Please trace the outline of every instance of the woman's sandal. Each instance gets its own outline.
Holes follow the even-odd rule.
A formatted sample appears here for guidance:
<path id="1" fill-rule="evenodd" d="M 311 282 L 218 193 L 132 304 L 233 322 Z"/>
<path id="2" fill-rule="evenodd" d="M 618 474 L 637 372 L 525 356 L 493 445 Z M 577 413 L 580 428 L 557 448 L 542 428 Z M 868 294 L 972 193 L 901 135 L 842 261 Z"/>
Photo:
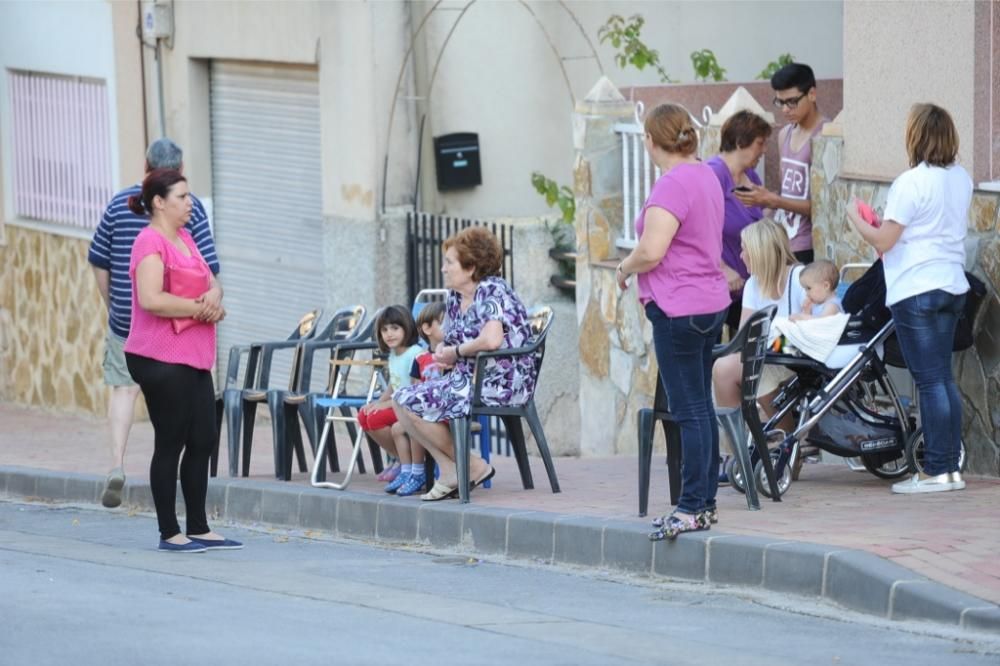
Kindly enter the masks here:
<path id="1" fill-rule="evenodd" d="M 709 529 L 709 523 L 704 511 L 689 518 L 682 518 L 675 514 L 669 515 L 662 526 L 655 531 L 649 534 L 648 538 L 652 541 L 669 540 L 674 540 L 681 532 L 700 531 Z"/>
<path id="2" fill-rule="evenodd" d="M 704 517 L 703 522 L 707 522 L 710 526 L 718 523 L 718 512 L 717 508 L 712 508 L 698 514 L 699 517 Z M 653 527 L 659 529 L 663 527 L 669 516 L 660 516 L 653 519 L 651 523 Z"/>
<path id="3" fill-rule="evenodd" d="M 496 473 L 496 468 L 490 465 L 489 471 L 478 479 L 471 482 L 470 485 L 470 491 L 474 489 L 493 478 Z"/>
<path id="4" fill-rule="evenodd" d="M 458 487 L 452 488 L 438 481 L 436 481 L 430 491 L 420 496 L 422 501 L 438 501 L 446 499 L 458 498 Z"/>

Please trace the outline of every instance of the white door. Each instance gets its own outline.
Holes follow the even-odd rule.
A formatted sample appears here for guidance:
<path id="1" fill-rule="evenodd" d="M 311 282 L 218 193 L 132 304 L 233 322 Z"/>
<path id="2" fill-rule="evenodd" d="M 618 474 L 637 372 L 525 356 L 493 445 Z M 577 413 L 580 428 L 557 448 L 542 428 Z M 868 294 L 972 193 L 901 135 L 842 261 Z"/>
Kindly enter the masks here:
<path id="1" fill-rule="evenodd" d="M 322 282 L 322 224 L 318 71 L 314 68 L 215 61 L 211 68 L 211 118 L 214 224 L 227 316 L 219 327 L 218 358 L 221 380 L 224 376 L 230 346 L 254 341 L 285 340 L 303 313 L 324 305 Z M 287 386 L 290 352 L 275 355 L 271 387 Z"/>

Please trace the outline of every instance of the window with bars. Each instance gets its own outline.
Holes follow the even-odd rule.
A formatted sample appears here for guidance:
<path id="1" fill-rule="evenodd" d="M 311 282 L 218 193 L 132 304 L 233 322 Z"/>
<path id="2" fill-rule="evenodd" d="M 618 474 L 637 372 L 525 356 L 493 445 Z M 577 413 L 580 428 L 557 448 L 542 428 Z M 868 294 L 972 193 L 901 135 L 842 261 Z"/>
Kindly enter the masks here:
<path id="1" fill-rule="evenodd" d="M 113 192 L 107 86 L 101 80 L 8 70 L 10 109 L 14 208 L 16 216 L 86 229 L 95 228 Z"/>

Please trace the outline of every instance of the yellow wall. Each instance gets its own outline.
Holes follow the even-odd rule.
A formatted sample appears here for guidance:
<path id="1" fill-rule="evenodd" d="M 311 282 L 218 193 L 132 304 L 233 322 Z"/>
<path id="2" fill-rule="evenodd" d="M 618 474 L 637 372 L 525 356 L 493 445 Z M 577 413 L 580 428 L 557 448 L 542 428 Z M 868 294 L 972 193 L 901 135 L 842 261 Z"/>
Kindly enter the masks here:
<path id="1" fill-rule="evenodd" d="M 6 246 L 0 246 L 0 398 L 19 403 L 73 412 L 99 414 L 106 410 L 106 394 L 101 367 L 107 315 L 86 259 L 88 241 L 6 225 Z"/>

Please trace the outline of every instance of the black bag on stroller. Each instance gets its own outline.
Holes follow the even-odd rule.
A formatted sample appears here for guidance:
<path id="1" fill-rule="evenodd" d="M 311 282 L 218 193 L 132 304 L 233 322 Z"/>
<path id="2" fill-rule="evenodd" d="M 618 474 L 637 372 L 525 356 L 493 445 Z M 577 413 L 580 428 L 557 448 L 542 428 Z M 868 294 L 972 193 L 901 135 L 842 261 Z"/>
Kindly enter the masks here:
<path id="1" fill-rule="evenodd" d="M 888 449 L 891 450 L 890 460 L 898 457 L 904 443 L 898 421 L 888 418 L 879 418 L 870 413 L 867 419 L 861 417 L 856 408 L 843 404 L 833 406 L 820 420 L 807 436 L 807 441 L 837 455 L 848 457 L 870 454 Z"/>
<path id="2" fill-rule="evenodd" d="M 887 323 L 891 320 L 891 312 L 885 304 L 886 296 L 886 288 L 883 265 L 881 257 L 867 269 L 863 275 L 849 286 L 842 300 L 843 311 L 851 316 L 839 344 L 855 344 L 867 342 Z"/>
<path id="3" fill-rule="evenodd" d="M 964 307 L 957 324 L 953 347 L 953 351 L 964 351 L 972 346 L 974 339 L 974 325 L 976 316 L 987 292 L 986 285 L 973 274 L 966 272 L 965 275 L 970 285 L 970 289 L 967 293 Z"/>
<path id="4" fill-rule="evenodd" d="M 891 310 L 885 305 L 886 289 L 882 259 L 880 257 L 861 277 L 849 286 L 842 301 L 843 308 L 851 317 L 839 344 L 856 344 L 868 341 L 891 319 Z M 963 351 L 973 345 L 973 327 L 978 310 L 986 295 L 986 285 L 972 273 L 965 272 L 966 277 L 970 285 L 963 310 L 958 320 L 952 351 Z M 906 367 L 896 336 L 892 335 L 885 342 L 885 363 L 898 367 Z"/>

